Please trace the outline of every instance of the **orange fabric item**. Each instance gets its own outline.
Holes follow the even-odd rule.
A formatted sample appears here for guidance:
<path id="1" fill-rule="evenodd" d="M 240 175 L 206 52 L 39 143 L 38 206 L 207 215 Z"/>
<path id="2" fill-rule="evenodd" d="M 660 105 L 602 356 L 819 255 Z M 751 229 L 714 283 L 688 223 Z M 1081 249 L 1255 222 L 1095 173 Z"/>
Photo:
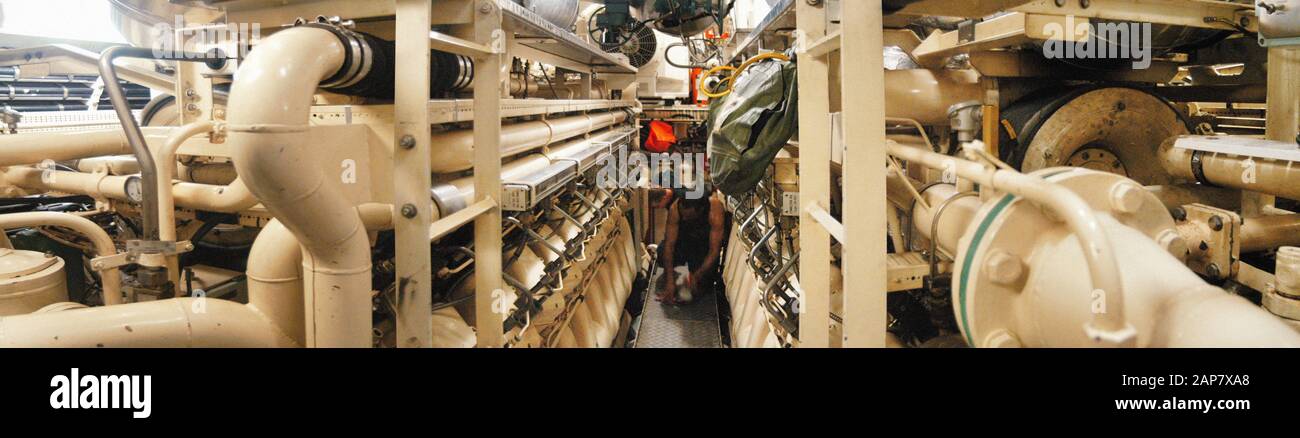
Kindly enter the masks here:
<path id="1" fill-rule="evenodd" d="M 645 143 L 645 149 L 651 152 L 660 153 L 668 152 L 671 147 L 676 143 L 677 139 L 675 135 L 671 124 L 661 121 L 656 120 L 649 123 L 650 131 Z"/>

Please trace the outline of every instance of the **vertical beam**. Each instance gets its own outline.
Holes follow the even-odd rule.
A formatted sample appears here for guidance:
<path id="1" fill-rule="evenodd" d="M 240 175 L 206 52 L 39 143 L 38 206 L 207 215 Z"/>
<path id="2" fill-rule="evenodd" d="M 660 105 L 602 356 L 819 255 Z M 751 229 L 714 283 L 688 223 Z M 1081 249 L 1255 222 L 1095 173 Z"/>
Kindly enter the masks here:
<path id="1" fill-rule="evenodd" d="M 799 130 L 800 155 L 799 163 L 800 211 L 799 232 L 801 255 L 799 269 L 802 294 L 799 311 L 799 343 L 801 347 L 824 348 L 830 346 L 830 235 L 811 215 L 812 208 L 830 210 L 830 167 L 831 127 L 828 85 L 829 73 L 828 60 L 824 57 L 809 57 L 798 58 Z M 796 8 L 798 44 L 802 47 L 826 36 L 826 15 L 823 1 L 815 5 L 798 0 Z"/>
<path id="2" fill-rule="evenodd" d="M 585 93 L 574 98 L 582 100 L 590 99 L 590 93 L 594 86 L 594 73 L 590 72 L 581 73 L 581 84 L 580 89 Z M 603 95 L 601 98 L 605 98 Z"/>
<path id="3" fill-rule="evenodd" d="M 474 167 L 475 202 L 487 199 L 499 199 L 501 187 L 500 173 L 501 165 L 500 146 L 501 124 L 501 76 L 502 54 L 490 54 L 476 57 L 473 103 Z M 502 289 L 502 219 L 499 207 L 494 207 L 474 220 L 476 313 L 477 346 L 482 347 L 500 347 L 504 345 L 503 325 L 506 311 L 512 303 L 504 302 L 505 295 Z M 494 1 L 477 0 L 473 28 L 474 41 L 493 47 L 493 37 L 505 38 L 501 32 L 502 14 Z"/>
<path id="4" fill-rule="evenodd" d="M 428 113 L 430 54 L 428 35 L 431 24 L 431 0 L 396 0 L 395 55 L 402 60 L 395 68 L 395 94 L 394 105 L 395 131 L 393 149 L 394 218 L 396 269 L 396 338 L 398 347 L 432 347 L 432 332 L 431 257 L 427 236 L 433 207 L 429 191 L 431 183 L 430 156 L 431 131 Z"/>
<path id="5" fill-rule="evenodd" d="M 887 265 L 886 260 L 885 134 L 882 0 L 842 1 L 842 78 L 851 78 L 855 85 L 843 87 L 844 138 L 846 150 L 843 168 L 843 219 L 847 241 L 843 252 L 844 292 L 844 347 L 884 347 L 886 330 Z"/>
<path id="6" fill-rule="evenodd" d="M 1300 87 L 1296 87 L 1300 80 L 1300 49 L 1292 47 L 1273 47 L 1268 50 L 1268 82 L 1266 135 L 1269 140 L 1288 142 L 1296 142 L 1300 122 Z M 1250 216 L 1258 214 L 1267 207 L 1274 205 L 1275 197 L 1248 192 L 1243 194 L 1243 211 Z"/>

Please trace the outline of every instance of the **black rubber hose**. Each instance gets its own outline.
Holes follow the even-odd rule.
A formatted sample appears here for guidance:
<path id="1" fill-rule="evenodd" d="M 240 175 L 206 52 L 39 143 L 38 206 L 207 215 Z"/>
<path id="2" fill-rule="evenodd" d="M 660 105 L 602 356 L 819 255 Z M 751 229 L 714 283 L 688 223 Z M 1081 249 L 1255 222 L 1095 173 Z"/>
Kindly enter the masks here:
<path id="1" fill-rule="evenodd" d="M 351 55 L 351 50 L 339 72 L 351 71 L 354 63 L 361 63 L 364 69 L 368 57 L 369 65 L 367 70 L 359 73 L 360 78 L 349 85 L 333 87 L 326 86 L 321 88 L 334 93 L 380 99 L 392 99 L 394 95 L 395 68 L 396 64 L 395 43 L 365 33 L 339 29 L 333 26 L 317 24 L 307 25 L 332 31 L 349 48 L 355 37 L 361 46 L 360 57 Z M 474 75 L 474 62 L 468 57 L 435 50 L 430 50 L 430 97 L 437 97 L 447 93 L 465 90 L 471 85 Z M 330 78 L 323 82 L 328 83 L 337 78 Z"/>

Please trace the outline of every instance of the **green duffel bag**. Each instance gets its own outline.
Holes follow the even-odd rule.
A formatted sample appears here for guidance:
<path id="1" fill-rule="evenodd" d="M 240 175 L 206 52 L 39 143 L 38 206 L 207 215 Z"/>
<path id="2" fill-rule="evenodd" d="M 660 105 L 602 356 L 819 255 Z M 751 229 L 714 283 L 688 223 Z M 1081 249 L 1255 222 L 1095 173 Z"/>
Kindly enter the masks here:
<path id="1" fill-rule="evenodd" d="M 750 66 L 738 79 L 731 93 L 710 103 L 708 148 L 710 177 L 714 185 L 726 194 L 738 197 L 752 190 L 763 176 L 774 158 L 798 130 L 797 97 L 797 71 L 795 62 L 768 60 Z"/>

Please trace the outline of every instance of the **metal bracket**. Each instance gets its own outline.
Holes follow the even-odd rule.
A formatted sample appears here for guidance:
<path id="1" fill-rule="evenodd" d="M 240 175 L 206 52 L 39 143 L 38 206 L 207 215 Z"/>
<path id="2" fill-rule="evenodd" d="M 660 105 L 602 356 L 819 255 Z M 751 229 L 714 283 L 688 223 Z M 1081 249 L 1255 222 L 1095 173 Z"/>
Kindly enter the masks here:
<path id="1" fill-rule="evenodd" d="M 192 243 L 188 241 L 156 241 L 134 240 L 127 240 L 126 245 L 127 253 L 136 255 L 149 254 L 157 254 L 165 256 L 170 256 L 192 251 L 194 247 Z"/>
<path id="2" fill-rule="evenodd" d="M 126 265 L 135 263 L 137 259 L 135 255 L 128 253 L 120 253 L 109 256 L 104 256 L 91 259 L 91 269 L 97 272 L 110 269 L 118 268 Z"/>
<path id="3" fill-rule="evenodd" d="M 1300 46 L 1300 37 L 1267 39 L 1261 36 L 1259 39 L 1260 46 L 1268 48 L 1274 47 L 1295 46 Z"/>
<path id="4" fill-rule="evenodd" d="M 138 262 L 142 255 L 151 254 L 166 256 L 176 255 L 192 251 L 195 245 L 188 241 L 155 241 L 129 240 L 126 244 L 128 251 L 108 256 L 102 256 L 91 259 L 91 270 L 100 271 L 117 268 Z"/>

